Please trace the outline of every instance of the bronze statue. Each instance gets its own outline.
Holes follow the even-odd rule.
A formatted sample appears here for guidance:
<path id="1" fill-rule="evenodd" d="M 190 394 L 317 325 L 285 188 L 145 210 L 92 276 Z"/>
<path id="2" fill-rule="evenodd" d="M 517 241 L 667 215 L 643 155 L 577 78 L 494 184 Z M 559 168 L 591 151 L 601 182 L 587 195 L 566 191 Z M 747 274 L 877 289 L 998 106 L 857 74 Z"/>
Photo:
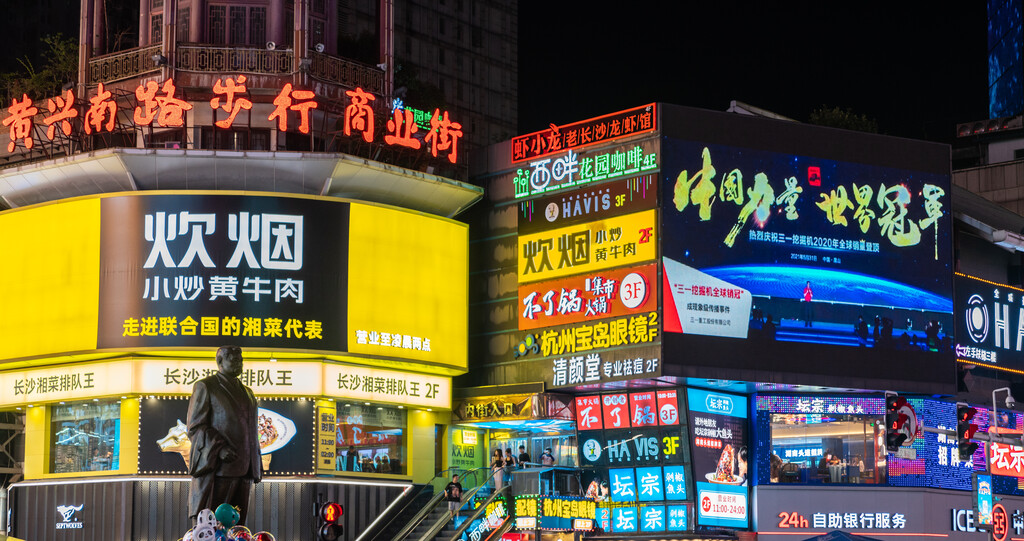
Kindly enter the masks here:
<path id="1" fill-rule="evenodd" d="M 195 525 L 198 513 L 203 509 L 214 509 L 226 502 L 239 508 L 239 524 L 245 523 L 252 484 L 261 480 L 261 463 L 257 419 L 258 409 L 254 393 L 237 378 L 242 372 L 242 352 L 238 346 L 225 346 L 218 349 L 216 359 L 219 372 L 195 382 L 189 405 L 187 427 L 191 448 L 188 471 L 192 477 L 189 494 L 189 515 Z"/>

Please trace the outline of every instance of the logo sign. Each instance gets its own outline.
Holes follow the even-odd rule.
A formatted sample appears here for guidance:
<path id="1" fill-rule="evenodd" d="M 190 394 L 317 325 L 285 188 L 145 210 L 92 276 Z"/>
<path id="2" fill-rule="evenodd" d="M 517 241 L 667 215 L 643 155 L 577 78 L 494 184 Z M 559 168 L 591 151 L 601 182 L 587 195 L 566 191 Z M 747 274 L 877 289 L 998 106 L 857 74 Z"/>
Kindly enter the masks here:
<path id="1" fill-rule="evenodd" d="M 551 124 L 549 129 L 514 137 L 512 141 L 512 163 L 531 160 L 572 148 L 579 148 L 641 133 L 655 130 L 657 121 L 656 103 L 646 105 L 560 126 Z"/>
<path id="2" fill-rule="evenodd" d="M 1002 504 L 994 504 L 992 512 L 992 520 L 991 527 L 992 537 L 994 541 L 1006 541 L 1010 528 L 1009 517 L 1005 508 Z"/>
<path id="3" fill-rule="evenodd" d="M 609 218 L 518 237 L 518 277 L 520 283 L 531 282 L 590 272 L 627 265 L 632 265 L 654 260 L 656 255 L 657 223 L 655 209 L 637 213 Z"/>
<path id="4" fill-rule="evenodd" d="M 1024 369 L 1024 331 L 1019 323 L 1024 320 L 1024 290 L 1012 286 L 996 284 L 970 277 L 961 273 L 955 273 L 954 281 L 958 316 L 955 320 L 957 331 L 956 356 L 961 361 L 983 364 L 998 369 Z"/>
<path id="5" fill-rule="evenodd" d="M 708 412 L 724 415 L 732 415 L 734 406 L 732 397 L 724 395 L 718 395 L 709 393 L 705 398 L 705 406 Z"/>
<path id="6" fill-rule="evenodd" d="M 630 427 L 630 417 L 628 403 L 628 399 L 626 394 L 610 394 L 601 396 L 603 407 L 605 428 L 608 429 Z"/>
<path id="7" fill-rule="evenodd" d="M 56 508 L 61 520 L 55 524 L 56 529 L 83 529 L 83 523 L 75 515 L 82 510 L 85 504 L 81 504 L 77 506 L 65 505 L 61 505 Z"/>
<path id="8" fill-rule="evenodd" d="M 654 263 L 640 267 L 626 268 L 604 271 L 519 286 L 519 329 L 523 330 L 631 314 L 639 312 L 649 312 L 657 309 L 657 295 L 652 289 L 657 282 L 657 268 Z"/>
<path id="9" fill-rule="evenodd" d="M 631 423 L 633 427 L 656 426 L 658 416 L 655 395 L 653 391 L 638 393 L 632 393 L 629 395 Z"/>
<path id="10" fill-rule="evenodd" d="M 588 439 L 583 446 L 583 453 L 585 459 L 591 462 L 595 462 L 599 460 L 602 453 L 601 443 L 597 440 L 593 439 Z"/>
<path id="11" fill-rule="evenodd" d="M 522 235 L 599 219 L 650 209 L 656 206 L 658 176 L 653 174 L 589 186 L 576 190 L 520 203 L 520 213 L 518 221 L 518 234 Z"/>

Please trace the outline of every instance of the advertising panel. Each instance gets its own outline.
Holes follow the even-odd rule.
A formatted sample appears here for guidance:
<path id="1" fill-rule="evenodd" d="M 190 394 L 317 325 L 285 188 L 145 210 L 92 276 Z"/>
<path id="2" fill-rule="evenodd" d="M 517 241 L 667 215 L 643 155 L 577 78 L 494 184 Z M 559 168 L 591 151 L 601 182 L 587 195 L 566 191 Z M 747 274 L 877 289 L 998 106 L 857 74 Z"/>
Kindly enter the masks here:
<path id="1" fill-rule="evenodd" d="M 982 365 L 990 368 L 1018 370 L 1024 369 L 1024 354 L 1021 349 L 1024 345 L 1024 297 L 1024 289 L 971 277 L 958 272 L 954 277 L 956 308 L 955 312 L 956 342 L 955 353 L 959 361 Z"/>
<path id="2" fill-rule="evenodd" d="M 654 390 L 637 393 L 630 393 L 629 398 L 631 423 L 633 427 L 657 426 L 657 408 L 655 394 Z"/>
<path id="3" fill-rule="evenodd" d="M 536 525 L 528 529 L 553 530 L 592 530 L 594 525 L 594 519 L 596 507 L 594 501 L 578 497 L 566 496 L 538 495 L 527 494 L 515 496 L 515 511 L 517 522 L 524 519 Z"/>
<path id="4" fill-rule="evenodd" d="M 532 419 L 536 416 L 535 407 L 537 395 L 533 394 L 518 394 L 470 398 L 459 400 L 453 407 L 453 417 L 459 421 L 487 421 Z"/>
<path id="5" fill-rule="evenodd" d="M 227 193 L 207 194 L 150 193 L 96 197 L 0 213 L 0 246 L 25 264 L 0 271 L 13 292 L 0 316 L 0 359 L 100 349 L 145 348 L 170 349 L 221 346 L 225 341 L 246 347 L 361 353 L 417 361 L 459 370 L 466 367 L 468 235 L 466 226 L 447 219 L 385 207 L 323 198 L 259 196 Z"/>
<path id="6" fill-rule="evenodd" d="M 628 214 L 657 207 L 658 175 L 654 174 L 589 186 L 573 191 L 521 202 L 517 230 L 520 235 L 606 218 L 611 216 Z"/>
<path id="7" fill-rule="evenodd" d="M 512 139 L 512 163 L 528 160 L 533 160 L 569 148 L 576 148 L 655 130 L 657 126 L 656 102 L 641 106 L 560 126 L 551 125 L 550 129 L 543 130 L 529 134 L 517 136 Z"/>
<path id="8" fill-rule="evenodd" d="M 951 225 L 948 175 L 672 139 L 665 139 L 663 148 L 667 161 L 663 193 L 665 209 L 663 245 L 675 316 L 666 330 L 712 336 L 749 337 L 751 312 L 741 310 L 752 297 L 761 317 L 784 318 L 773 339 L 879 347 L 888 339 L 899 339 L 910 317 L 911 328 L 905 330 L 911 343 L 922 349 L 948 349 L 947 336 L 951 329 Z M 890 321 L 878 336 L 855 334 L 858 314 L 866 318 L 877 315 Z M 709 315 L 692 305 L 703 302 L 720 303 L 727 311 L 712 310 L 713 317 L 730 323 L 693 326 L 693 321 Z"/>
<path id="9" fill-rule="evenodd" d="M 749 522 L 748 478 L 742 473 L 751 471 L 741 463 L 741 455 L 746 457 L 747 437 L 747 401 L 746 397 L 695 389 L 687 390 L 696 493 L 696 520 L 699 525 L 713 525 L 746 528 Z"/>
<path id="10" fill-rule="evenodd" d="M 518 237 L 518 277 L 520 284 L 648 262 L 655 259 L 657 247 L 657 230 L 656 209 L 628 214 Z"/>
<path id="11" fill-rule="evenodd" d="M 519 286 L 519 329 L 523 330 L 638 313 L 648 313 L 657 309 L 657 266 L 653 264 L 637 267 L 630 267 L 597 272 L 549 281 Z"/>
<path id="12" fill-rule="evenodd" d="M 578 430 L 589 430 L 602 429 L 601 404 L 601 396 L 589 396 L 587 397 L 576 397 L 576 418 Z"/>
<path id="13" fill-rule="evenodd" d="M 287 399 L 258 399 L 262 466 L 265 475 L 309 475 L 314 473 L 315 448 L 313 436 L 315 420 L 312 401 Z M 139 472 L 145 474 L 187 474 L 191 446 L 187 433 L 188 398 L 148 398 L 141 400 L 140 425 Z"/>
<path id="14" fill-rule="evenodd" d="M 549 157 L 524 163 L 510 177 L 515 199 L 526 198 L 618 179 L 623 179 L 656 172 L 660 165 L 658 138 L 651 137 L 625 144 L 577 152 L 571 149 L 553 154 Z"/>

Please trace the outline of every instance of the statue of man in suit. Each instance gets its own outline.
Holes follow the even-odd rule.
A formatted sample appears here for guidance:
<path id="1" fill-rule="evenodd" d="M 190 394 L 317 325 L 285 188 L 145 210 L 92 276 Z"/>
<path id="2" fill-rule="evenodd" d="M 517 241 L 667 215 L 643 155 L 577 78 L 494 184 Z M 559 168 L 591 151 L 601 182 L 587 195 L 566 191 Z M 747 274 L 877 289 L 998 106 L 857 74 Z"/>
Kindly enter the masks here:
<path id="1" fill-rule="evenodd" d="M 256 399 L 251 390 L 237 378 L 242 372 L 242 352 L 238 346 L 225 346 L 218 349 L 216 358 L 218 373 L 195 382 L 189 405 L 187 430 L 191 445 L 189 472 L 192 477 L 189 494 L 189 515 L 194 524 L 200 509 L 215 509 L 223 502 L 240 508 L 240 525 L 245 523 L 252 484 L 261 480 L 261 468 Z"/>

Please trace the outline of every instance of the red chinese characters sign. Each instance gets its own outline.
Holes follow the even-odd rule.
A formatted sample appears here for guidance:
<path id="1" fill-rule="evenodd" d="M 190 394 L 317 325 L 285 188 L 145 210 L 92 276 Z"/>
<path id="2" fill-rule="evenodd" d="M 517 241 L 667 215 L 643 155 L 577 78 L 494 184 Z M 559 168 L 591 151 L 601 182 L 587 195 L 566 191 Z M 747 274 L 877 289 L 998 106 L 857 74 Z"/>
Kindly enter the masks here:
<path id="1" fill-rule="evenodd" d="M 640 393 L 631 393 L 629 397 L 631 422 L 633 427 L 657 426 L 657 408 L 654 390 Z"/>
<path id="2" fill-rule="evenodd" d="M 623 137 L 656 130 L 656 103 L 647 105 L 562 126 L 551 124 L 549 129 L 512 138 L 512 163 L 534 159 L 572 148 L 578 148 Z"/>
<path id="3" fill-rule="evenodd" d="M 576 397 L 576 404 L 577 426 L 579 430 L 593 430 L 602 428 L 600 396 L 590 396 L 586 397 Z"/>
<path id="4" fill-rule="evenodd" d="M 130 118 L 132 123 L 125 127 L 184 127 L 185 114 L 198 104 L 174 96 L 177 90 L 172 78 L 159 83 L 150 80 L 140 85 L 134 90 L 135 106 L 119 114 L 119 110 L 131 98 L 116 95 L 100 83 L 91 95 L 79 101 L 72 90 L 48 100 L 42 121 L 47 127 L 46 138 L 52 142 L 60 133 L 67 137 L 72 135 L 75 119 L 82 118 L 77 126 L 87 135 L 113 132 L 119 119 Z M 448 112 L 435 109 L 429 130 L 417 137 L 418 128 L 411 113 L 397 108 L 391 120 L 387 120 L 383 143 L 390 146 L 400 146 L 416 150 L 422 147 L 434 158 L 442 157 L 454 165 L 458 158 L 458 144 L 463 135 L 461 124 L 450 119 Z M 274 108 L 266 120 L 276 124 L 278 130 L 288 132 L 291 124 L 299 133 L 310 134 L 312 124 L 312 111 L 320 106 L 313 91 L 296 89 L 289 83 L 283 86 L 272 102 Z M 208 104 L 214 115 L 214 126 L 225 130 L 233 127 L 241 111 L 252 111 L 254 104 L 249 93 L 246 75 L 218 78 L 210 90 L 213 95 Z M 37 143 L 34 133 L 35 117 L 42 112 L 28 95 L 23 95 L 21 99 L 13 99 L 1 124 L 9 129 L 8 153 L 20 147 L 31 150 Z M 377 98 L 359 88 L 346 92 L 349 102 L 345 108 L 343 130 L 346 136 L 359 135 L 369 144 L 375 141 L 375 113 L 371 103 Z M 290 115 L 299 117 L 297 125 L 290 122 Z M 197 106 L 206 107 L 204 101 Z"/>
<path id="5" fill-rule="evenodd" d="M 519 329 L 524 330 L 630 314 L 636 312 L 647 312 L 657 309 L 657 295 L 653 288 L 657 285 L 656 264 L 642 266 L 622 268 L 520 286 L 519 291 Z"/>
<path id="6" fill-rule="evenodd" d="M 989 462 L 991 473 L 995 475 L 1001 475 L 1022 478 L 1024 478 L 1024 448 L 992 442 L 989 451 Z"/>
<path id="7" fill-rule="evenodd" d="M 605 429 L 621 428 L 628 428 L 630 425 L 629 409 L 626 394 L 610 394 L 601 396 L 603 408 Z"/>

